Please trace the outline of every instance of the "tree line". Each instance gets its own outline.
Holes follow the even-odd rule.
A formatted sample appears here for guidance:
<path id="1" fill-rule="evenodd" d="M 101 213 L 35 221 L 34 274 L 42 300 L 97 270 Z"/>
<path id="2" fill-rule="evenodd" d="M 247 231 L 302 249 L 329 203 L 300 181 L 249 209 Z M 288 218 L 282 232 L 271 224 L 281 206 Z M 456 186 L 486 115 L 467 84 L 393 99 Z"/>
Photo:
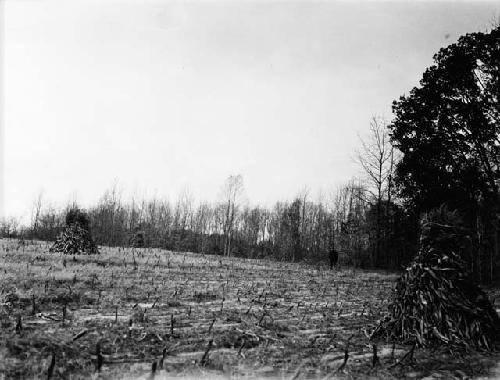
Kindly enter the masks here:
<path id="1" fill-rule="evenodd" d="M 499 279 L 500 257 L 499 237 L 500 232 L 500 29 L 497 25 L 488 32 L 473 33 L 460 37 L 457 42 L 441 49 L 434 57 L 434 64 L 423 73 L 419 85 L 392 103 L 393 116 L 390 122 L 375 116 L 369 124 L 368 133 L 360 138 L 360 147 L 355 156 L 364 175 L 337 188 L 326 200 L 312 201 L 305 190 L 292 200 L 277 203 L 268 208 L 248 205 L 243 200 L 243 180 L 241 176 L 230 176 L 223 186 L 221 200 L 213 203 L 195 203 L 187 192 L 174 203 L 155 199 L 151 200 L 123 202 L 115 189 L 108 191 L 96 206 L 87 209 L 97 243 L 117 246 L 141 245 L 205 253 L 249 257 L 272 257 L 279 260 L 323 261 L 330 250 L 337 250 L 343 263 L 360 267 L 399 269 L 410 261 L 418 249 L 419 223 L 423 215 L 443 207 L 456 212 L 460 217 L 470 243 L 462 258 L 479 281 L 490 283 Z M 3 237 L 18 234 L 41 239 L 53 239 L 63 226 L 64 212 L 42 207 L 36 201 L 31 226 L 21 229 L 14 220 L 4 221 L 0 228 Z"/>
<path id="2" fill-rule="evenodd" d="M 97 244 L 112 246 L 156 247 L 171 250 L 255 258 L 270 258 L 287 261 L 327 262 L 329 250 L 338 250 L 342 264 L 362 267 L 387 266 L 398 268 L 411 257 L 410 249 L 396 249 L 409 254 L 387 255 L 388 250 L 402 244 L 389 230 L 399 223 L 401 210 L 394 205 L 389 209 L 387 199 L 381 207 L 384 214 L 391 213 L 392 225 L 385 224 L 381 232 L 377 227 L 377 206 L 372 202 L 368 188 L 359 180 L 353 180 L 340 187 L 324 200 L 314 202 L 305 190 L 292 200 L 276 202 L 272 207 L 250 206 L 243 198 L 243 181 L 241 176 L 230 176 L 223 186 L 221 199 L 216 202 L 195 202 L 188 192 L 181 194 L 175 203 L 160 199 L 124 201 L 116 187 L 106 191 L 97 204 L 85 210 L 89 218 L 93 237 Z M 65 227 L 67 213 L 78 205 L 69 203 L 63 210 L 45 206 L 39 196 L 33 206 L 31 222 L 28 227 L 21 227 L 12 220 L 3 222 L 0 226 L 0 233 L 5 237 L 21 237 L 27 239 L 55 240 L 57 236 Z M 372 251 L 377 243 L 378 234 L 384 238 L 383 251 L 375 260 Z"/>

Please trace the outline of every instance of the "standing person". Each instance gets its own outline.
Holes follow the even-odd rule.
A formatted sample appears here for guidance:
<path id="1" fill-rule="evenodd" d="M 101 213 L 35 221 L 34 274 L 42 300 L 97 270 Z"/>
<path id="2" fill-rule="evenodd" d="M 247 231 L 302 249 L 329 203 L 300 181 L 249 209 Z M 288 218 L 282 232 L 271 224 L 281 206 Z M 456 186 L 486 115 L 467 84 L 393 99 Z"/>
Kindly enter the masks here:
<path id="1" fill-rule="evenodd" d="M 336 267 L 338 262 L 338 252 L 333 248 L 329 251 L 329 255 L 330 269 L 333 269 L 333 267 Z"/>

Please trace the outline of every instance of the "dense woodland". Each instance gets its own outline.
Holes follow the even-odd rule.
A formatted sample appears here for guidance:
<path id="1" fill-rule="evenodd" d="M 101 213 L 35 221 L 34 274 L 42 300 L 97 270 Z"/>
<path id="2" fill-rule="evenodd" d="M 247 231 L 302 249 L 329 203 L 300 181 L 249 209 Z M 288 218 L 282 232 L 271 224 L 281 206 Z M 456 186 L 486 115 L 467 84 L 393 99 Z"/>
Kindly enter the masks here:
<path id="1" fill-rule="evenodd" d="M 218 202 L 195 202 L 186 191 L 174 202 L 158 199 L 124 201 L 115 187 L 107 191 L 96 205 L 87 209 L 94 238 L 99 245 L 160 247 L 173 250 L 246 257 L 271 257 L 278 260 L 319 262 L 326 261 L 329 250 L 338 250 L 341 264 L 367 268 L 399 269 L 410 261 L 418 249 L 419 222 L 424 214 L 441 207 L 457 211 L 467 232 L 468 244 L 464 259 L 479 282 L 490 283 L 499 279 L 500 157 L 500 27 L 489 32 L 469 34 L 439 51 L 434 57 L 434 64 L 424 72 L 419 85 L 393 103 L 393 117 L 389 122 L 378 116 L 367 122 L 368 132 L 360 138 L 360 149 L 355 155 L 364 175 L 341 186 L 320 200 L 314 200 L 306 190 L 300 192 L 295 199 L 277 203 L 270 208 L 249 205 L 244 199 L 244 184 L 241 175 L 230 176 L 224 184 Z M 64 227 L 66 211 L 76 205 L 69 205 L 63 210 L 46 207 L 41 196 L 34 203 L 30 227 L 22 227 L 13 219 L 2 221 L 1 236 L 54 240 Z"/>

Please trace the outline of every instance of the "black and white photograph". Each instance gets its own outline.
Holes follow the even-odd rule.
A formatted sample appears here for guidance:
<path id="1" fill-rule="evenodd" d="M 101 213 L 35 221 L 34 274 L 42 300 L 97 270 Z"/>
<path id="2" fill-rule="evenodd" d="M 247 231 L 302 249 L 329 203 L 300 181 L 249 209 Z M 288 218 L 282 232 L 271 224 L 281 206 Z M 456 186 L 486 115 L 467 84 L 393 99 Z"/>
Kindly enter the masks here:
<path id="1" fill-rule="evenodd" d="M 0 0 L 0 379 L 221 380 L 450 379 L 491 380 L 500 378 L 500 0 Z"/>

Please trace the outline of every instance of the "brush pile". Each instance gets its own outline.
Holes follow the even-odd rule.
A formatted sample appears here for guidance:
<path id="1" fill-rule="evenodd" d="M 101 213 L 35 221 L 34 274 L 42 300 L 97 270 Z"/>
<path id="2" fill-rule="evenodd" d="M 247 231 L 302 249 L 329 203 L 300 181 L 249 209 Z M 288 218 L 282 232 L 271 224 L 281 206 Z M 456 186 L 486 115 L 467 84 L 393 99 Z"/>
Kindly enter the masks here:
<path id="1" fill-rule="evenodd" d="M 384 339 L 406 343 L 414 343 L 422 347 L 446 345 L 453 349 L 457 348 L 494 350 L 500 348 L 500 319 L 484 292 L 476 285 L 465 269 L 461 256 L 464 252 L 467 240 L 464 229 L 449 223 L 451 218 L 443 215 L 447 211 L 439 210 L 440 218 L 429 218 L 422 223 L 420 250 L 417 256 L 399 279 L 394 294 L 394 298 L 389 308 L 389 316 L 383 319 L 372 334 L 372 339 Z"/>
<path id="2" fill-rule="evenodd" d="M 49 250 L 51 252 L 60 252 L 66 254 L 98 254 L 99 252 L 97 247 L 92 238 L 90 231 L 90 223 L 87 215 L 83 212 L 76 208 L 69 210 L 66 216 L 66 227 Z"/>

